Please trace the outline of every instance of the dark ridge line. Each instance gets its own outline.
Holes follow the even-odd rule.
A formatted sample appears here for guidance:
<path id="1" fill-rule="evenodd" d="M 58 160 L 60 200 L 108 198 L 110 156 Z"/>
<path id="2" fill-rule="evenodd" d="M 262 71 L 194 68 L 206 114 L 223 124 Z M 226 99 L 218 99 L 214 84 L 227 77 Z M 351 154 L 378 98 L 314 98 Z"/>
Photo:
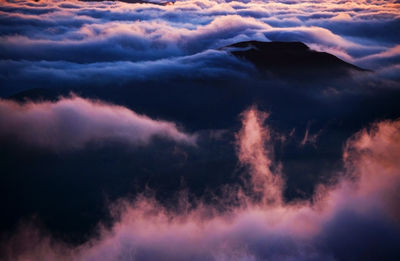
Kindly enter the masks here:
<path id="1" fill-rule="evenodd" d="M 279 41 L 266 42 L 258 41 L 243 41 L 219 48 L 218 50 L 225 50 L 237 57 L 250 61 L 258 67 L 273 69 L 297 69 L 295 66 L 302 66 L 298 69 L 303 69 L 306 67 L 315 68 L 319 70 L 325 69 L 328 67 L 336 67 L 333 69 L 339 69 L 341 68 L 350 69 L 362 72 L 370 72 L 372 71 L 356 66 L 341 59 L 336 56 L 326 52 L 321 52 L 310 49 L 306 44 L 298 41 L 289 42 Z M 278 68 L 274 68 L 275 65 Z"/>

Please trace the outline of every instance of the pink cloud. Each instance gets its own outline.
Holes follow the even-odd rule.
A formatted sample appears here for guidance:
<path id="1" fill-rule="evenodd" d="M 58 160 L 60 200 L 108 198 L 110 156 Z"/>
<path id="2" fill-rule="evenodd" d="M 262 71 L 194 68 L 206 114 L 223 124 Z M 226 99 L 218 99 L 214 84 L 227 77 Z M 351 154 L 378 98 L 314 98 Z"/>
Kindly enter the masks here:
<path id="1" fill-rule="evenodd" d="M 159 120 L 154 120 L 146 116 L 137 114 L 126 107 L 108 104 L 99 101 L 80 98 L 81 97 L 73 96 L 69 98 L 62 98 L 55 102 L 33 102 L 19 103 L 7 100 L 0 100 L 0 136 L 5 137 L 15 137 L 26 144 L 47 148 L 60 150 L 81 148 L 90 142 L 119 141 L 126 142 L 131 145 L 147 145 L 154 137 L 158 137 L 180 143 L 191 145 L 195 145 L 196 137 L 193 135 L 187 134 L 179 130 L 175 123 Z"/>
<path id="2" fill-rule="evenodd" d="M 326 225 L 336 221 L 339 214 L 346 210 L 365 216 L 379 210 L 380 214 L 397 218 L 398 210 L 396 197 L 400 183 L 400 121 L 386 121 L 377 123 L 367 130 L 363 130 L 354 135 L 348 142 L 344 152 L 344 160 L 347 167 L 345 173 L 341 174 L 338 182 L 331 186 L 321 186 L 313 201 L 285 202 L 282 196 L 281 171 L 275 172 L 270 168 L 273 162 L 270 133 L 270 129 L 262 124 L 269 114 L 251 108 L 242 114 L 243 127 L 237 134 L 238 156 L 241 163 L 249 166 L 250 182 L 253 192 L 262 193 L 267 200 L 259 200 L 253 201 L 236 189 L 229 190 L 227 197 L 243 199 L 241 204 L 229 207 L 227 211 L 222 212 L 216 207 L 200 202 L 193 209 L 183 196 L 181 207 L 178 211 L 169 210 L 152 198 L 141 196 L 132 201 L 122 200 L 112 206 L 111 210 L 115 215 L 115 222 L 110 230 L 99 226 L 99 236 L 76 248 L 72 248 L 53 241 L 48 237 L 39 236 L 36 229 L 23 228 L 21 234 L 13 239 L 7 249 L 11 260 L 161 260 L 258 260 L 262 259 L 283 260 L 333 260 L 331 255 L 316 247 L 315 240 L 322 235 L 326 236 Z M 38 243 L 32 244 L 32 240 Z"/>
<path id="3" fill-rule="evenodd" d="M 250 167 L 251 174 L 251 185 L 254 192 L 262 195 L 265 202 L 280 203 L 282 200 L 282 184 L 281 175 L 272 173 L 272 162 L 273 148 L 271 142 L 270 132 L 268 128 L 263 128 L 262 124 L 269 115 L 266 113 L 260 112 L 253 107 L 242 114 L 242 121 L 243 127 L 237 136 L 238 142 L 238 158 L 241 163 Z"/>

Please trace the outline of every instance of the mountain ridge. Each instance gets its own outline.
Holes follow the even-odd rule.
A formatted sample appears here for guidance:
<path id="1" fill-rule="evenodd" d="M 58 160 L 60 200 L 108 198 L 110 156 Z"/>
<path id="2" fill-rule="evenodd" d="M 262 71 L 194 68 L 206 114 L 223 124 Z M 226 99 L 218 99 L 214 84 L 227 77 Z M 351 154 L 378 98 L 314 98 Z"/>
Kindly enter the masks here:
<path id="1" fill-rule="evenodd" d="M 247 60 L 263 71 L 268 71 L 278 75 L 287 77 L 296 76 L 315 76 L 319 74 L 325 75 L 345 76 L 352 72 L 367 72 L 367 70 L 342 60 L 334 55 L 326 52 L 321 52 L 313 50 L 305 44 L 301 42 L 281 42 L 275 41 L 271 42 L 253 41 L 243 41 L 220 48 L 241 59 Z"/>

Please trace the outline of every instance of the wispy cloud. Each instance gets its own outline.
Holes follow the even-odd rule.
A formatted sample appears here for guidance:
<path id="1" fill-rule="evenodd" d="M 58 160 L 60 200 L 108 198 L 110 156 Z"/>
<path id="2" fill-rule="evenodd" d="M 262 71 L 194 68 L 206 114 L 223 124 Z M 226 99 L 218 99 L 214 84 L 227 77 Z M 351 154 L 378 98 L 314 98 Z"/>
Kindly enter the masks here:
<path id="1" fill-rule="evenodd" d="M 195 145 L 196 137 L 180 131 L 174 123 L 160 120 L 154 120 L 148 117 L 136 113 L 124 107 L 105 103 L 98 101 L 85 99 L 75 96 L 68 98 L 62 98 L 55 102 L 29 102 L 21 103 L 5 100 L 0 100 L 0 137 L 13 137 L 27 144 L 52 149 L 60 150 L 79 149 L 90 143 L 101 143 L 107 141 L 115 141 L 126 142 L 134 146 L 147 144 L 155 137 L 166 139 L 190 145 Z"/>
<path id="2" fill-rule="evenodd" d="M 115 220 L 111 229 L 99 227 L 99 236 L 76 248 L 71 248 L 39 235 L 35 229 L 25 227 L 22 234 L 13 238 L 7 253 L 10 260 L 49 260 L 53 258 L 60 260 L 153 260 L 162 258 L 169 260 L 349 260 L 369 257 L 365 249 L 349 248 L 355 244 L 370 245 L 375 253 L 389 258 L 396 254 L 396 241 L 399 237 L 397 232 L 398 228 L 392 221 L 398 222 L 400 217 L 396 203 L 397 192 L 400 185 L 400 166 L 397 159 L 400 155 L 400 126 L 398 121 L 386 121 L 374 124 L 370 129 L 362 130 L 349 139 L 343 154 L 347 172 L 337 175 L 337 181 L 330 186 L 321 186 L 312 201 L 286 202 L 282 197 L 282 178 L 279 168 L 275 172 L 270 164 L 274 164 L 272 151 L 268 148 L 270 140 L 268 127 L 264 124 L 267 114 L 250 107 L 243 115 L 243 125 L 237 136 L 239 162 L 248 167 L 250 178 L 248 183 L 250 190 L 243 190 L 239 187 L 228 188 L 226 197 L 236 200 L 239 204 L 228 206 L 228 210 L 222 212 L 216 207 L 199 201 L 193 208 L 183 196 L 179 209 L 173 211 L 166 208 L 153 199 L 142 196 L 133 201 L 122 200 L 112 206 L 112 211 L 115 215 Z M 334 240 L 343 233 L 347 233 L 352 229 L 350 244 Z M 374 233 L 385 233 L 387 239 L 374 237 Z M 358 230 L 352 230 L 356 226 Z"/>

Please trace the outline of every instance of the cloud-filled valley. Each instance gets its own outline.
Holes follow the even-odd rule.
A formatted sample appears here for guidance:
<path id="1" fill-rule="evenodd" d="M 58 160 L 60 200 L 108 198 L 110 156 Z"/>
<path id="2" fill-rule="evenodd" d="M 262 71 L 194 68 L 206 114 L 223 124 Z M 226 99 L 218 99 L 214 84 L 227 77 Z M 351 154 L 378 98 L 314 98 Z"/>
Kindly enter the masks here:
<path id="1" fill-rule="evenodd" d="M 308 201 L 298 201 L 285 204 L 282 194 L 283 183 L 279 171 L 272 169 L 270 130 L 263 123 L 267 115 L 253 108 L 243 112 L 243 126 L 237 136 L 237 150 L 239 161 L 250 171 L 250 179 L 244 188 L 238 187 L 230 187 L 225 190 L 225 200 L 221 200 L 221 204 L 231 201 L 236 204 L 222 212 L 213 206 L 198 202 L 193 205 L 187 201 L 186 194 L 181 194 L 179 206 L 174 210 L 168 210 L 151 198 L 139 196 L 133 202 L 122 200 L 112 206 L 111 210 L 116 219 L 110 230 L 99 226 L 99 236 L 75 249 L 56 242 L 29 226 L 11 241 L 7 254 L 10 259 L 21 260 L 25 258 L 47 260 L 131 260 L 155 260 L 161 258 L 168 260 L 255 260 L 263 259 L 284 260 L 351 260 L 355 258 L 386 258 L 390 260 L 397 255 L 397 243 L 399 239 L 398 222 L 399 215 L 397 201 L 399 184 L 399 168 L 397 159 L 399 150 L 399 121 L 379 122 L 369 129 L 360 131 L 348 140 L 343 156 L 346 166 L 346 172 L 339 174 L 339 178 L 335 185 L 319 187 L 312 204 Z M 384 242 L 377 243 L 375 240 L 376 233 L 385 234 Z M 348 231 L 355 228 L 360 231 L 348 236 Z M 371 245 L 372 251 L 364 251 L 364 245 Z M 343 236 L 347 237 L 345 241 L 340 240 Z M 346 240 L 355 245 L 348 245 Z"/>
<path id="2" fill-rule="evenodd" d="M 400 153 L 400 1 L 363 0 L 349 1 L 248 0 L 124 1 L 0 0 L 0 203 L 3 213 L 0 219 L 0 260 L 283 260 L 400 260 L 400 166 L 398 160 Z"/>

